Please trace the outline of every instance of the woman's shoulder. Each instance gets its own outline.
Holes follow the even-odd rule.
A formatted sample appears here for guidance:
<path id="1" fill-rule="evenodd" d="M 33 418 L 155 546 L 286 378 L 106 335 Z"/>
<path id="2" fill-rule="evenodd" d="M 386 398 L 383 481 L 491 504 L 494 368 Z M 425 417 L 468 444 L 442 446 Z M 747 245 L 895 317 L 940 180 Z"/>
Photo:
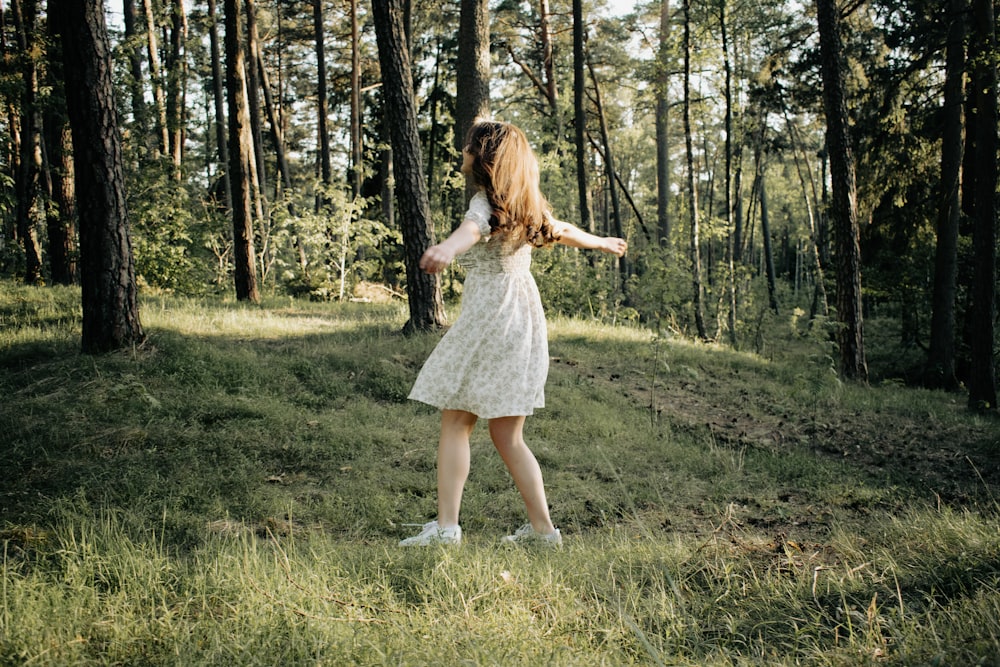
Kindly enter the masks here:
<path id="1" fill-rule="evenodd" d="M 475 221 L 484 237 L 489 235 L 490 231 L 489 221 L 493 213 L 493 211 L 485 192 L 479 191 L 473 195 L 468 204 L 468 209 L 464 217 Z"/>
<path id="2" fill-rule="evenodd" d="M 474 210 L 478 212 L 485 211 L 492 215 L 492 207 L 489 202 L 486 192 L 482 190 L 478 190 L 471 198 L 469 202 L 469 210 L 472 211 Z"/>

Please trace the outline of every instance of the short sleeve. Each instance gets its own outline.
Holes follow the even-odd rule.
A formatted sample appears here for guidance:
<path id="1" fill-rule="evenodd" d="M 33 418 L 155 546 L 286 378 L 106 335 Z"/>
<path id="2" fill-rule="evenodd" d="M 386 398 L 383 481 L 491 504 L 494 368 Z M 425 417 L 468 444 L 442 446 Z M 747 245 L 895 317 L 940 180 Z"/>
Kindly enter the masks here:
<path id="1" fill-rule="evenodd" d="M 484 240 L 488 238 L 492 232 L 489 221 L 493 213 L 492 208 L 485 193 L 481 192 L 477 192 L 470 200 L 468 209 L 464 216 L 463 220 L 473 220 L 477 225 Z"/>

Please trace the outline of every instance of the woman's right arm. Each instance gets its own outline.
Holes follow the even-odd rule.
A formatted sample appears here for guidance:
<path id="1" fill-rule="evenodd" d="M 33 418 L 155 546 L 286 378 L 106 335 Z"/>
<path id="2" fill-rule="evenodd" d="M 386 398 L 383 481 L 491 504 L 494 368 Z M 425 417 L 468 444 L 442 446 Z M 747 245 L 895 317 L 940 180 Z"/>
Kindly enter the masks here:
<path id="1" fill-rule="evenodd" d="M 622 257 L 627 249 L 627 243 L 622 239 L 614 237 L 601 237 L 591 234 L 568 222 L 552 219 L 551 222 L 554 234 L 558 243 L 572 247 L 584 249 L 595 249 Z"/>
<path id="2" fill-rule="evenodd" d="M 427 273 L 439 273 L 453 261 L 456 256 L 465 252 L 478 242 L 481 238 L 481 233 L 478 224 L 472 219 L 466 217 L 460 225 L 446 240 L 427 249 L 420 260 L 419 267 Z"/>

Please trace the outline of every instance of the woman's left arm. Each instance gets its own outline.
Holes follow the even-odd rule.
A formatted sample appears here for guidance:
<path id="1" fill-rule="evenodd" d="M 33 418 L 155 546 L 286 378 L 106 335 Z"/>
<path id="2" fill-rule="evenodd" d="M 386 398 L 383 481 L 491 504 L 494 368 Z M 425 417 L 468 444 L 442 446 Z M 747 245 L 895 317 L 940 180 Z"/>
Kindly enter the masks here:
<path id="1" fill-rule="evenodd" d="M 552 219 L 551 224 L 558 243 L 572 247 L 584 249 L 595 249 L 622 257 L 627 250 L 627 242 L 623 239 L 615 237 L 600 237 L 589 233 L 567 222 Z"/>

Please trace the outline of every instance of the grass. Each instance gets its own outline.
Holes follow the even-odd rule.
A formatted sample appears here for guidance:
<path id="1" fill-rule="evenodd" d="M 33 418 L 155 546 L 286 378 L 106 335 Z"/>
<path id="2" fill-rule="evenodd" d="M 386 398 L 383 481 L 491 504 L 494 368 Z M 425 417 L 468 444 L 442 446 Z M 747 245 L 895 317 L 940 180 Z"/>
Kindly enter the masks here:
<path id="1" fill-rule="evenodd" d="M 1000 432 L 996 423 L 965 412 L 958 397 L 888 384 L 870 388 L 840 384 L 819 346 L 777 329 L 769 332 L 772 358 L 581 320 L 552 318 L 547 408 L 529 419 L 526 434 L 545 471 L 553 515 L 567 543 L 555 553 L 501 548 L 498 538 L 523 522 L 523 508 L 482 427 L 473 435 L 473 467 L 462 512 L 466 542 L 458 549 L 401 550 L 395 543 L 433 515 L 437 414 L 405 397 L 436 336 L 399 336 L 406 310 L 398 304 L 320 304 L 274 300 L 259 308 L 217 300 L 146 296 L 141 311 L 150 341 L 136 349 L 95 357 L 79 355 L 79 292 L 62 288 L 29 288 L 0 285 L 0 543 L 3 548 L 0 617 L 1 665 L 915 665 L 1000 665 Z"/>

